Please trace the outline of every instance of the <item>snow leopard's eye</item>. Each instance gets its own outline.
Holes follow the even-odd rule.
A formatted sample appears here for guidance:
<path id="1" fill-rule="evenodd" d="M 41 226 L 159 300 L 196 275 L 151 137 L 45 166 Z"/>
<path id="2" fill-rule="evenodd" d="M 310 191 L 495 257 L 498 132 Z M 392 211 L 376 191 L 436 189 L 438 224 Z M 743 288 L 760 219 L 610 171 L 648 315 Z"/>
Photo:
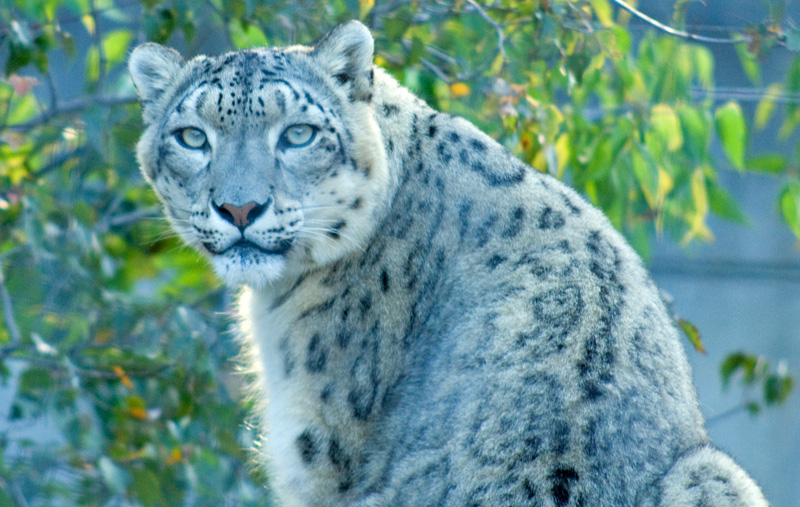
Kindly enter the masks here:
<path id="1" fill-rule="evenodd" d="M 207 138 L 204 132 L 197 128 L 189 127 L 187 128 L 183 128 L 176 132 L 176 138 L 181 145 L 189 149 L 202 149 L 206 144 Z"/>
<path id="2" fill-rule="evenodd" d="M 316 133 L 316 129 L 309 125 L 300 124 L 296 125 L 292 125 L 285 130 L 282 137 L 287 147 L 291 147 L 296 148 L 306 146 L 312 142 Z"/>

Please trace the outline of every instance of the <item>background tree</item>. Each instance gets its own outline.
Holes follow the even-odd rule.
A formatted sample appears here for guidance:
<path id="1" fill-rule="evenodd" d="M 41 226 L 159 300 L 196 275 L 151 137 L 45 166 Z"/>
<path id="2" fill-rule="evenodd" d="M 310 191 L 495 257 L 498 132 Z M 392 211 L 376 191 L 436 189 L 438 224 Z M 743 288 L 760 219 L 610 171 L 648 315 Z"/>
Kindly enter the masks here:
<path id="1" fill-rule="evenodd" d="M 769 85 L 751 125 L 736 100 L 720 103 L 712 99 L 714 58 L 705 44 L 737 44 L 744 70 L 758 80 L 759 57 L 777 46 L 800 51 L 800 32 L 783 16 L 782 1 L 769 1 L 770 15 L 723 42 L 661 26 L 619 0 L 394 1 L 378 4 L 368 0 L 309 1 L 221 0 L 3 0 L 0 4 L 0 58 L 5 74 L 0 90 L 0 368 L 13 401 L 0 431 L 0 505 L 263 505 L 265 474 L 249 464 L 253 433 L 241 376 L 236 374 L 236 341 L 228 315 L 231 299 L 202 261 L 172 236 L 136 166 L 133 148 L 143 124 L 124 63 L 132 46 L 147 40 L 170 44 L 188 55 L 264 45 L 311 42 L 336 23 L 358 17 L 370 26 L 376 38 L 376 62 L 438 109 L 467 117 L 531 165 L 568 182 L 601 208 L 647 260 L 653 236 L 663 235 L 682 245 L 710 239 L 709 215 L 743 223 L 744 214 L 719 181 L 720 161 L 712 157 L 711 144 L 719 142 L 735 170 L 769 172 L 784 181 L 776 200 L 787 226 L 800 239 L 800 161 L 773 154 L 748 157 L 747 131 L 765 126 L 779 102 L 786 103 L 781 136 L 795 133 L 800 120 L 800 94 L 800 58 L 795 58 L 783 81 Z M 744 403 L 752 412 L 787 399 L 793 379 L 763 358 L 735 351 L 721 365 L 723 380 L 739 379 L 763 391 Z M 644 36 L 634 36 L 627 24 L 634 15 L 654 26 Z M 699 334 L 689 322 L 676 320 L 697 349 L 702 350 Z M 677 1 L 673 23 L 680 28 L 689 2 Z M 36 421 L 30 432 L 8 430 Z"/>

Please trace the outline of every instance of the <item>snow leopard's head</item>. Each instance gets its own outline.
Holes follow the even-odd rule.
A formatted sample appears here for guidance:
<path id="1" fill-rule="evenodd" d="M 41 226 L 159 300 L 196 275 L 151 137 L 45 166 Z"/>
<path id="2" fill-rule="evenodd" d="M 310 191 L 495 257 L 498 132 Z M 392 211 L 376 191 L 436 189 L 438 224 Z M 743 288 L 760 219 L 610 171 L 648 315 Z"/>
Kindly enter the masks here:
<path id="1" fill-rule="evenodd" d="M 176 51 L 152 43 L 134 49 L 129 61 L 129 71 L 141 99 L 146 129 L 138 143 L 138 157 L 143 173 L 161 198 L 172 226 L 186 242 L 210 258 L 217 274 L 230 285 L 263 286 L 290 271 L 301 271 L 335 261 L 360 248 L 374 229 L 374 211 L 385 204 L 388 176 L 382 139 L 371 107 L 373 41 L 367 28 L 356 21 L 337 26 L 314 47 L 260 48 L 185 61 Z"/>

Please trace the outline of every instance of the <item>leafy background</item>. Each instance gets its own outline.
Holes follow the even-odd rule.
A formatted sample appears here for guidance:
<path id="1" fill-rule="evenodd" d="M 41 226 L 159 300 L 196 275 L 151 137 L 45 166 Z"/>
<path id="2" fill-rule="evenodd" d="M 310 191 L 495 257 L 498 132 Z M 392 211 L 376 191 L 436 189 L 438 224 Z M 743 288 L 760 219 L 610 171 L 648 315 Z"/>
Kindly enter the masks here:
<path id="1" fill-rule="evenodd" d="M 616 0 L 372 1 L 159 0 L 0 0 L 0 187 L 0 369 L 6 421 L 0 421 L 0 505 L 263 505 L 269 503 L 266 472 L 250 464 L 254 433 L 236 362 L 236 338 L 230 313 L 232 297 L 214 278 L 208 266 L 170 234 L 155 197 L 138 174 L 133 148 L 143 125 L 124 61 L 135 44 L 150 40 L 168 44 L 188 55 L 264 45 L 311 42 L 338 22 L 358 17 L 370 26 L 376 39 L 376 61 L 437 109 L 467 117 L 537 169 L 567 181 L 603 210 L 646 260 L 657 237 L 686 248 L 713 239 L 713 217 L 744 224 L 748 219 L 723 182 L 725 171 L 766 174 L 779 182 L 774 202 L 788 230 L 800 239 L 800 56 L 800 34 L 780 0 L 760 2 L 762 16 L 709 41 L 684 33 L 670 35 L 647 20 L 648 31 L 632 30 L 632 21 L 643 22 Z M 742 402 L 731 410 L 755 413 L 788 400 L 794 380 L 779 359 L 729 350 L 718 369 L 722 382 L 742 391 Z M 744 114 L 750 96 L 717 93 L 713 46 L 734 46 L 740 67 L 758 92 L 753 114 Z M 797 148 L 784 153 L 753 150 L 747 139 L 768 126 Z M 764 82 L 762 62 L 778 53 L 789 63 L 776 81 Z M 697 5 L 681 0 L 674 5 L 669 25 L 681 29 Z M 704 345 L 694 324 L 675 316 L 693 347 L 702 352 Z"/>

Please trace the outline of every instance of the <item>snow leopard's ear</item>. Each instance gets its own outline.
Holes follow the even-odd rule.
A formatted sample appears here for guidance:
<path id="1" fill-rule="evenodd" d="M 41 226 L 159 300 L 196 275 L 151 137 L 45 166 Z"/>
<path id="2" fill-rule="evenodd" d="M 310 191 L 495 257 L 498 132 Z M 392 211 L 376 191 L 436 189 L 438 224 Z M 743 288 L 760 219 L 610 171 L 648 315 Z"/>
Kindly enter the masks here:
<path id="1" fill-rule="evenodd" d="M 311 54 L 318 64 L 327 70 L 331 76 L 343 86 L 349 87 L 349 94 L 351 101 L 370 101 L 372 97 L 372 87 L 373 75 L 372 64 L 374 45 L 373 39 L 367 27 L 358 21 L 348 21 L 337 26 L 327 34 L 315 45 Z"/>
<path id="2" fill-rule="evenodd" d="M 147 110 L 150 105 L 158 101 L 162 95 L 174 82 L 184 64 L 184 60 L 177 51 L 154 43 L 147 43 L 136 47 L 131 54 L 128 63 L 128 68 L 132 79 L 141 100 L 145 113 L 145 120 L 148 120 Z"/>

